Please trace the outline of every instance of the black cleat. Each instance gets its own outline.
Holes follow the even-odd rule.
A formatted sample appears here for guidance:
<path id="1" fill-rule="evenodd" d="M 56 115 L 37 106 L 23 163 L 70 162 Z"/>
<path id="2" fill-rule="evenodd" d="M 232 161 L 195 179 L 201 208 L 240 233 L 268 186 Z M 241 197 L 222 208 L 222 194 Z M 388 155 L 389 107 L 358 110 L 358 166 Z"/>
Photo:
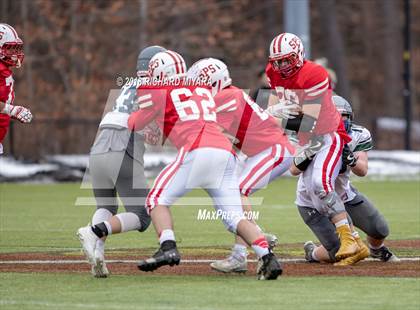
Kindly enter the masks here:
<path id="1" fill-rule="evenodd" d="M 146 272 L 150 271 L 154 271 L 162 266 L 168 265 L 170 266 L 179 265 L 181 257 L 176 247 L 176 241 L 167 240 L 161 244 L 161 246 L 157 252 L 152 257 L 145 260 L 139 261 L 137 265 L 138 269 Z"/>
<path id="2" fill-rule="evenodd" d="M 273 280 L 277 279 L 278 276 L 282 274 L 282 270 L 281 266 L 276 257 L 273 253 L 270 252 L 264 256 L 260 259 L 261 263 L 257 270 L 257 274 L 258 280 Z"/>
<path id="3" fill-rule="evenodd" d="M 370 251 L 370 256 L 373 258 L 379 259 L 384 262 L 400 262 L 400 259 L 394 254 L 385 246 L 380 247 L 382 248 L 376 249 L 369 249 Z"/>

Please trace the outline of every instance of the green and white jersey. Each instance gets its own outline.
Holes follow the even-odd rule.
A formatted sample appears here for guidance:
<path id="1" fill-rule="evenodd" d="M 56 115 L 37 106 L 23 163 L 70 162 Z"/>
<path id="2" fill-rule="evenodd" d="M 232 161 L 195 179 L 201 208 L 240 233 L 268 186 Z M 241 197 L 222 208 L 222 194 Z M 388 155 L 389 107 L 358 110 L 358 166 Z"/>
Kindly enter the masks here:
<path id="1" fill-rule="evenodd" d="M 353 124 L 352 129 L 349 135 L 353 139 L 348 145 L 349 147 L 354 153 L 363 151 L 366 152 L 373 148 L 372 139 L 370 131 L 365 127 Z M 353 200 L 356 195 L 356 190 L 352 186 L 350 180 L 350 175 L 351 171 L 350 167 L 347 167 L 346 171 L 339 175 L 336 180 L 335 185 L 335 189 L 338 194 L 341 198 L 343 202 L 347 202 Z"/>

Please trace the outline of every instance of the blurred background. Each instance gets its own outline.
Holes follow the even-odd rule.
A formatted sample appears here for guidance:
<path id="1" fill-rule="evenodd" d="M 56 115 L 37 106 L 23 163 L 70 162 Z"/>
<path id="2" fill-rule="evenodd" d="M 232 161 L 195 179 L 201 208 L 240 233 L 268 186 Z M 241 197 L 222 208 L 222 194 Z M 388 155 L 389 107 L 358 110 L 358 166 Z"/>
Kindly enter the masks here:
<path id="1" fill-rule="evenodd" d="M 137 56 L 142 47 L 157 44 L 181 53 L 189 65 L 200 58 L 211 56 L 223 59 L 229 65 L 235 85 L 252 91 L 262 86 L 264 77 L 259 74 L 266 66 L 269 45 L 273 37 L 285 30 L 286 19 L 307 25 L 310 45 L 310 58 L 320 60 L 337 77 L 336 92 L 350 100 L 355 110 L 356 122 L 365 126 L 372 131 L 376 149 L 420 149 L 420 84 L 420 1 L 408 0 L 316 0 L 308 1 L 308 14 L 305 20 L 286 13 L 286 2 L 297 4 L 300 0 L 229 0 L 174 0 L 170 1 L 154 0 L 97 0 L 93 1 L 69 0 L 1 0 L 0 5 L 1 21 L 13 25 L 25 43 L 25 60 L 22 68 L 14 71 L 16 96 L 15 104 L 29 107 L 36 117 L 29 127 L 15 122 L 4 144 L 6 155 L 33 160 L 39 160 L 53 154 L 87 154 L 94 140 L 109 92 L 117 87 L 116 78 L 134 76 Z M 410 82 L 411 89 L 410 108 L 404 98 L 404 46 L 409 34 L 411 49 L 411 62 L 405 62 L 411 71 Z M 410 139 L 406 139 L 406 120 L 408 115 L 411 120 Z M 407 22 L 407 2 L 411 22 Z"/>

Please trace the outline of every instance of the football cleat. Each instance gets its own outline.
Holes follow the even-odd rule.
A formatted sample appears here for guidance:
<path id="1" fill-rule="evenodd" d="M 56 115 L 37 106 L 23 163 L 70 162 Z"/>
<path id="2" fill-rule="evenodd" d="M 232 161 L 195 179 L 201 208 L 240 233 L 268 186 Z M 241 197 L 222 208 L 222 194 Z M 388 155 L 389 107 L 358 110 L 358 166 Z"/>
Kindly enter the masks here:
<path id="1" fill-rule="evenodd" d="M 102 245 L 102 247 L 97 244 L 97 245 L 94 252 L 94 265 L 92 265 L 91 272 L 94 277 L 99 278 L 104 278 L 108 277 L 109 273 L 109 272 L 106 265 L 104 255 L 104 249 Z"/>
<path id="2" fill-rule="evenodd" d="M 171 240 L 167 240 L 162 243 L 158 251 L 152 257 L 145 260 L 140 260 L 137 265 L 139 270 L 148 272 L 149 271 L 153 271 L 163 266 L 168 265 L 170 266 L 179 265 L 181 257 L 176 247 L 176 242 Z"/>
<path id="3" fill-rule="evenodd" d="M 281 266 L 276 257 L 273 253 L 270 252 L 262 257 L 258 265 L 257 272 L 257 279 L 260 280 L 273 280 L 277 279 L 278 276 L 282 274 L 282 270 Z"/>
<path id="4" fill-rule="evenodd" d="M 394 254 L 385 246 L 382 246 L 382 247 L 378 249 L 374 249 L 370 248 L 370 256 L 373 258 L 379 259 L 384 262 L 392 262 L 392 263 L 396 262 L 400 262 L 400 259 Z"/>
<path id="5" fill-rule="evenodd" d="M 335 263 L 334 262 L 334 266 L 348 266 L 353 265 L 369 256 L 369 250 L 368 248 L 361 239 L 362 238 L 355 238 L 359 248 L 359 250 L 354 254 Z"/>
<path id="6" fill-rule="evenodd" d="M 310 263 L 314 263 L 317 262 L 317 261 L 313 259 L 312 254 L 316 246 L 313 242 L 314 241 L 306 241 L 303 247 L 305 253 L 305 257 L 306 261 Z"/>
<path id="7" fill-rule="evenodd" d="M 230 255 L 229 257 L 223 260 L 218 260 L 211 263 L 210 266 L 213 269 L 220 272 L 227 273 L 233 272 L 238 273 L 243 273 L 247 272 L 247 260 L 246 258 L 238 257 L 235 255 Z"/>
<path id="8" fill-rule="evenodd" d="M 96 236 L 92 230 L 90 225 L 86 226 L 78 229 L 77 234 L 77 236 L 82 246 L 83 251 L 89 263 L 93 266 L 95 263 L 95 253 L 96 243 L 99 238 Z"/>
<path id="9" fill-rule="evenodd" d="M 341 226 L 336 228 L 340 241 L 340 247 L 338 251 L 335 256 L 338 261 L 339 261 L 347 257 L 354 255 L 359 249 L 359 247 L 356 241 L 352 235 L 351 231 L 348 225 L 343 225 Z"/>

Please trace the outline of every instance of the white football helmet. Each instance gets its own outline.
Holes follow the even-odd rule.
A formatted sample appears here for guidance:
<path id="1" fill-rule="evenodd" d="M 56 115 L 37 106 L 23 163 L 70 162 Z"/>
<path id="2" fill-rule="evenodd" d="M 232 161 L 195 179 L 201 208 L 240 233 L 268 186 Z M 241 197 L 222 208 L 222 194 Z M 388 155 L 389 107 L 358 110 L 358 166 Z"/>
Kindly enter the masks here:
<path id="1" fill-rule="evenodd" d="M 186 75 L 187 69 L 185 61 L 182 56 L 173 51 L 167 50 L 166 51 L 158 53 L 152 57 L 149 63 L 149 75 L 151 79 L 157 80 L 161 81 L 168 78 L 184 78 Z"/>
<path id="2" fill-rule="evenodd" d="M 228 69 L 225 63 L 220 60 L 213 58 L 205 58 L 198 61 L 191 66 L 187 73 L 187 79 L 201 83 L 211 85 L 212 89 L 212 95 L 215 96 L 218 92 L 232 84 L 232 80 Z"/>
<path id="3" fill-rule="evenodd" d="M 269 60 L 272 65 L 273 69 L 279 72 L 282 78 L 287 78 L 293 75 L 298 72 L 303 65 L 304 61 L 304 47 L 299 37 L 291 33 L 282 33 L 273 39 L 270 45 L 269 56 Z"/>
<path id="4" fill-rule="evenodd" d="M 24 56 L 23 42 L 18 36 L 14 28 L 9 25 L 4 23 L 0 23 L 0 60 L 7 64 L 7 65 L 19 68 L 23 62 Z"/>

